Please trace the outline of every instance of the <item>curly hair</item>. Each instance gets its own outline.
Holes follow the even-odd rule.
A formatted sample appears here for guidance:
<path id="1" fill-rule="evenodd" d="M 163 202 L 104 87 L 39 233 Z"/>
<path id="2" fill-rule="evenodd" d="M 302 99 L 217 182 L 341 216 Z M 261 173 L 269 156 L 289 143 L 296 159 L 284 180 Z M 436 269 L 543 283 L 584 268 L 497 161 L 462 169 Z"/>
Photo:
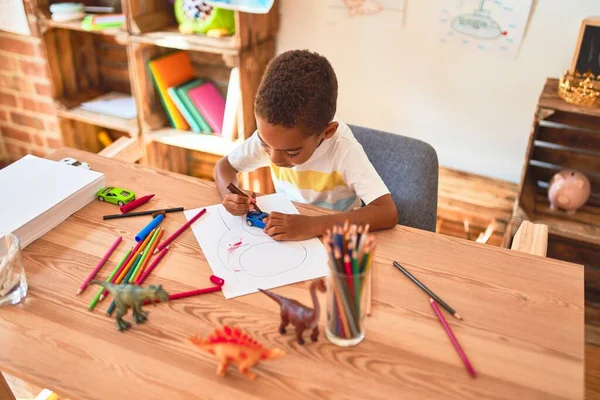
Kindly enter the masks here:
<path id="1" fill-rule="evenodd" d="M 256 115 L 270 124 L 288 127 L 298 126 L 308 135 L 320 134 L 332 120 L 335 115 L 338 91 L 338 85 L 335 73 L 330 63 L 325 57 L 307 50 L 294 50 L 283 53 L 272 60 L 267 67 L 255 98 L 255 111 Z"/>

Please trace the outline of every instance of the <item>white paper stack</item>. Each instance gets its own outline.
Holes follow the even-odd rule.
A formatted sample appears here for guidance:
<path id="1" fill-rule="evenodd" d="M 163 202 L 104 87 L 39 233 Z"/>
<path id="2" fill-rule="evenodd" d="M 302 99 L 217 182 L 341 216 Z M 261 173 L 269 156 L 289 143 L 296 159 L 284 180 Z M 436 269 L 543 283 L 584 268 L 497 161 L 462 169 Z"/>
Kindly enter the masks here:
<path id="1" fill-rule="evenodd" d="M 0 232 L 9 232 L 15 234 L 20 240 L 22 248 L 26 246 L 49 231 L 70 216 L 95 199 L 97 192 L 105 186 L 105 179 L 104 174 L 29 155 L 0 170 Z"/>

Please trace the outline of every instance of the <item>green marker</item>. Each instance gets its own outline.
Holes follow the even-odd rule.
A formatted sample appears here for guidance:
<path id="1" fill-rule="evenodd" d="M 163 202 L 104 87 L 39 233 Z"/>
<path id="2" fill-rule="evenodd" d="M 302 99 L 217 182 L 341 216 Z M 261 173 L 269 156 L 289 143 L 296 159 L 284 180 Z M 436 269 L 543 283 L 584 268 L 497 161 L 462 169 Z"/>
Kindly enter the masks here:
<path id="1" fill-rule="evenodd" d="M 106 280 L 106 282 L 110 282 L 114 277 L 123 264 L 130 254 L 132 252 L 133 248 L 129 249 L 123 258 L 117 265 Z M 87 307 L 91 311 L 97 304 L 102 293 L 106 290 L 102 287 L 101 287 L 98 292 L 97 294 Z"/>

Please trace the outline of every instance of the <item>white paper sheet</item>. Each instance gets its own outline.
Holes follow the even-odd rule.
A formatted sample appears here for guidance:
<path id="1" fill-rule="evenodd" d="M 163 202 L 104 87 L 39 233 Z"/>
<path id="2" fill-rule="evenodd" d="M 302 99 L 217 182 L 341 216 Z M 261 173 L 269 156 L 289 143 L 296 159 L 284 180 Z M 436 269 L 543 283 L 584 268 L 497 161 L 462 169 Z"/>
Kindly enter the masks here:
<path id="1" fill-rule="evenodd" d="M 515 59 L 518 55 L 526 30 L 532 8 L 533 0 L 442 0 L 439 18 L 439 28 L 437 33 L 438 41 L 448 46 L 452 46 L 457 49 L 469 49 L 478 53 Z"/>
<path id="2" fill-rule="evenodd" d="M 87 102 L 81 103 L 80 108 L 83 110 L 109 115 L 125 119 L 131 119 L 137 117 L 137 112 L 134 100 L 132 96 L 116 92 L 111 92 Z"/>
<path id="3" fill-rule="evenodd" d="M 227 299 L 256 292 L 258 288 L 268 289 L 325 276 L 327 272 L 327 257 L 324 246 L 317 238 L 303 241 L 277 242 L 272 239 L 259 228 L 247 226 L 243 217 L 235 217 L 228 213 L 221 204 L 207 207 L 207 213 L 190 226 L 214 274 L 226 281 L 222 291 Z M 258 206 L 265 212 L 277 211 L 289 214 L 298 214 L 297 209 L 283 194 L 260 196 L 257 200 Z M 189 220 L 201 209 L 185 210 L 185 216 Z"/>

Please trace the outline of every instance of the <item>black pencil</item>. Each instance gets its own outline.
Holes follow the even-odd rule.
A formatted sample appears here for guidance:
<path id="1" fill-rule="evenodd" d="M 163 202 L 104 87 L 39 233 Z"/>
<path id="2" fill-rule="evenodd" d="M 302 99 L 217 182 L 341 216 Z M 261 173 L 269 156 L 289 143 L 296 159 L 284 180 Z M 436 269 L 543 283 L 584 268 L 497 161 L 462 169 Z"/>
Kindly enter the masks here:
<path id="1" fill-rule="evenodd" d="M 418 280 L 396 261 L 392 264 L 397 268 L 403 273 L 411 280 L 431 297 L 451 314 L 451 315 L 460 320 L 463 318 L 452 308 L 435 294 L 423 284 Z"/>
<path id="2" fill-rule="evenodd" d="M 132 212 L 123 214 L 119 214 L 107 215 L 103 216 L 104 220 L 133 217 L 139 216 L 150 215 L 154 214 L 154 213 L 163 211 L 166 213 L 180 212 L 184 211 L 184 207 L 176 207 L 178 208 L 161 209 L 136 212 Z"/>

